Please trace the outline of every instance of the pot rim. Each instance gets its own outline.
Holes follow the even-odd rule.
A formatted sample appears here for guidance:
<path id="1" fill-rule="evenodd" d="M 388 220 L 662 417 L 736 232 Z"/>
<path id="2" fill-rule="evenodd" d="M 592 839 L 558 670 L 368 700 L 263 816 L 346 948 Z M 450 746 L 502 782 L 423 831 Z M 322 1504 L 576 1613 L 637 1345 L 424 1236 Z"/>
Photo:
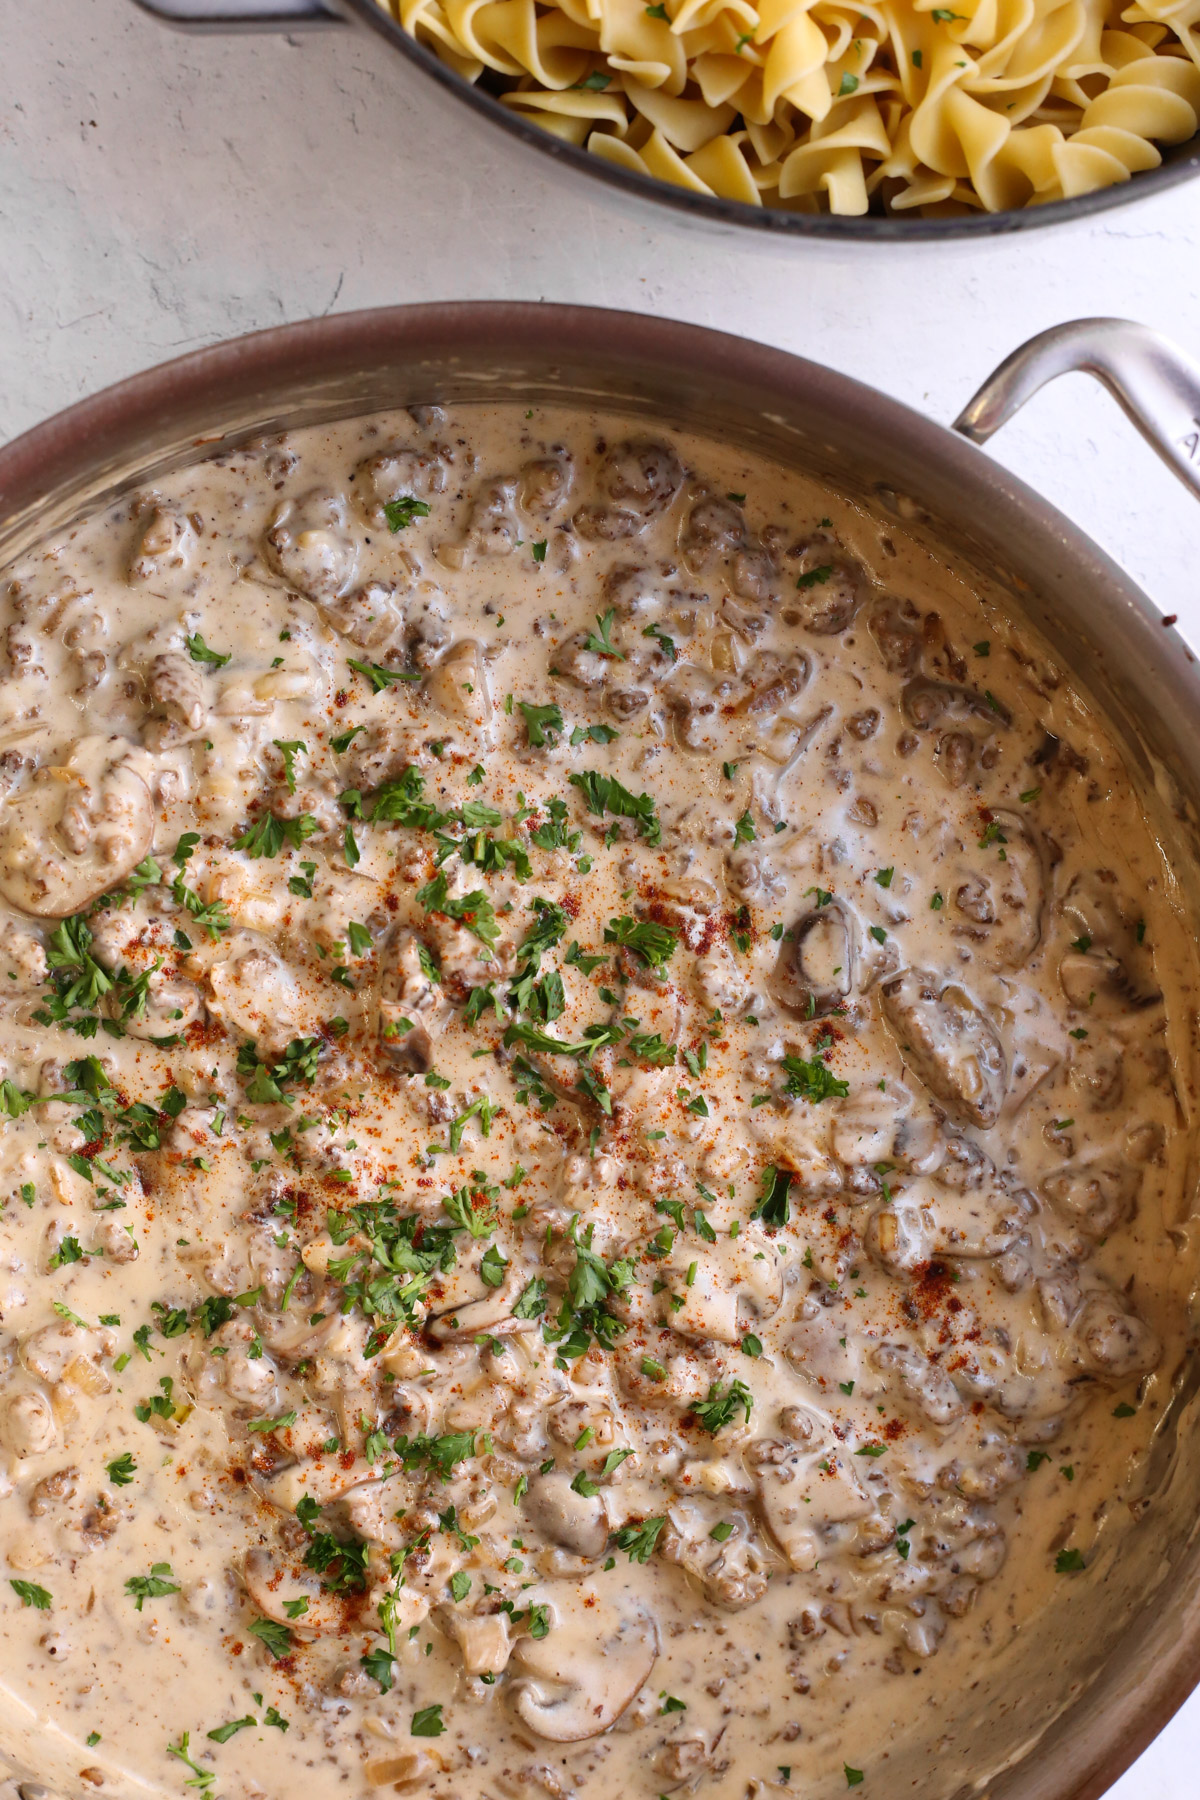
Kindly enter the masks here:
<path id="1" fill-rule="evenodd" d="M 1063 200 L 995 213 L 980 211 L 953 218 L 917 218 L 793 213 L 695 192 L 613 164 L 547 132 L 476 84 L 469 83 L 409 34 L 377 0 L 335 0 L 338 7 L 384 39 L 447 93 L 537 152 L 646 204 L 665 206 L 706 224 L 757 230 L 785 240 L 822 238 L 843 242 L 938 244 L 957 239 L 1004 235 L 1078 221 L 1200 177 L 1200 132 L 1181 145 L 1164 148 L 1160 163 L 1121 182 Z"/>
<path id="2" fill-rule="evenodd" d="M 1040 571 L 1035 597 L 1051 607 L 1068 574 L 1089 593 L 1089 608 L 1100 618 L 1099 667 L 1137 671 L 1136 700 L 1153 700 L 1147 727 L 1165 746 L 1154 772 L 1173 781 L 1170 745 L 1195 743 L 1200 712 L 1200 666 L 1182 638 L 1112 561 L 1056 509 L 966 440 L 862 382 L 785 351 L 694 325 L 605 309 L 526 302 L 458 302 L 373 309 L 279 326 L 201 349 L 129 377 L 61 411 L 0 449 L 0 560 L 13 536 L 27 538 L 49 508 L 56 527 L 70 521 L 73 496 L 88 508 L 153 473 L 152 445 L 172 446 L 157 467 L 178 466 L 260 431 L 283 428 L 287 408 L 262 401 L 318 379 L 325 384 L 327 420 L 371 411 L 354 400 L 336 402 L 336 384 L 365 371 L 410 370 L 524 357 L 536 369 L 590 357 L 592 366 L 643 372 L 665 414 L 672 384 L 702 399 L 735 392 L 748 420 L 837 420 L 836 431 L 854 447 L 869 445 L 882 472 L 902 470 L 908 490 L 929 501 L 935 520 L 966 519 L 983 554 L 1015 544 L 1018 586 L 1021 564 Z M 1159 1732 L 1200 1681 L 1200 1538 L 1185 1551 L 1190 1567 L 1128 1624 L 1125 1655 L 1115 1651 L 1047 1729 L 988 1788 L 989 1800 L 1097 1800 Z M 227 431 L 205 431 L 200 421 L 244 408 Z M 812 435 L 796 424 L 796 448 L 813 458 Z M 97 470 L 114 474 L 107 486 L 84 486 Z M 1143 1672 L 1128 1674 L 1129 1656 L 1137 1656 Z M 622 411 L 621 399 L 593 396 Z"/>

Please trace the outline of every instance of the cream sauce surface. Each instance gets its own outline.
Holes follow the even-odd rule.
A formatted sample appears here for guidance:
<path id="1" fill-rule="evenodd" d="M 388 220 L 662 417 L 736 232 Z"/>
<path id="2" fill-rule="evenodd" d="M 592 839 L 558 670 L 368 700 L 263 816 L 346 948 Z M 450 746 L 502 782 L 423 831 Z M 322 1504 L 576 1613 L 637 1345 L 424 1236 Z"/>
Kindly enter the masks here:
<path id="1" fill-rule="evenodd" d="M 916 540 L 842 496 L 704 441 L 577 414 L 461 406 L 298 432 L 182 471 L 51 540 L 9 571 L 0 702 L 0 1002 L 4 1015 L 0 1201 L 0 1621 L 9 1721 L 24 1721 L 44 1776 L 73 1794 L 200 1790 L 230 1800 L 403 1791 L 461 1799 L 579 1796 L 885 1793 L 897 1745 L 936 1743 L 962 1687 L 1040 1623 L 1140 1519 L 1139 1472 L 1180 1362 L 1195 1271 L 1176 1224 L 1194 1135 L 1195 946 L 1170 869 L 1101 719 L 1030 630 Z"/>

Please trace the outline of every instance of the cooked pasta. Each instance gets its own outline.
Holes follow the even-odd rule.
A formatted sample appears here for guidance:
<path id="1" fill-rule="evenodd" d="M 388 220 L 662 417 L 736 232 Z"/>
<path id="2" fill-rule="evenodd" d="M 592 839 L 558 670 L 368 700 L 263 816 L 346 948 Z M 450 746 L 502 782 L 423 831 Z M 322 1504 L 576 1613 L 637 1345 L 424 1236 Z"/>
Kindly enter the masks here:
<path id="1" fill-rule="evenodd" d="M 1160 145 L 1184 142 L 1200 129 L 1200 0 L 953 0 L 952 7 L 925 0 L 528 0 L 378 0 L 403 27 L 470 82 L 484 80 L 506 106 L 609 162 L 704 194 L 799 212 L 920 214 L 1024 208 L 1110 186 L 1161 162 Z"/>

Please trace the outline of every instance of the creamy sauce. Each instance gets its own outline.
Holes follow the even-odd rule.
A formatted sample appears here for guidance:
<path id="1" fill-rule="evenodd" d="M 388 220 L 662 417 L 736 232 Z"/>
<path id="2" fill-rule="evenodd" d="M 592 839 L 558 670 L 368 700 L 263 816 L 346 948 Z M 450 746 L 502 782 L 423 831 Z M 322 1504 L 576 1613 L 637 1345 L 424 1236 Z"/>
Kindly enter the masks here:
<path id="1" fill-rule="evenodd" d="M 1194 1136 L 1190 1054 L 1196 955 L 1169 869 L 1104 726 L 1033 635 L 919 544 L 846 499 L 698 440 L 634 437 L 620 420 L 463 406 L 298 433 L 182 471 L 42 546 L 10 571 L 0 703 L 0 1001 L 4 1005 L 0 1601 L 9 1714 L 38 1724 L 42 1773 L 77 1792 L 202 1791 L 230 1799 L 411 1790 L 429 1796 L 836 1793 L 862 1780 L 882 1793 L 897 1746 L 933 1744 L 956 1688 L 977 1680 L 1137 1525 L 1138 1474 L 1184 1344 L 1194 1268 L 1173 1237 Z"/>

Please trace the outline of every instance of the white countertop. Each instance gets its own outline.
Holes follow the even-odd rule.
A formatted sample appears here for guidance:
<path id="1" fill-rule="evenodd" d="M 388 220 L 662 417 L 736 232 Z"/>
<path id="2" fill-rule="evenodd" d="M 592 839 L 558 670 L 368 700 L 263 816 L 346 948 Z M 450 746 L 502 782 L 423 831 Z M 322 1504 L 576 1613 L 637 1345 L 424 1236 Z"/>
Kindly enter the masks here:
<path id="1" fill-rule="evenodd" d="M 948 423 L 990 369 L 1027 336 L 1071 317 L 1105 314 L 1143 320 L 1200 356 L 1200 181 L 1070 228 L 969 244 L 877 248 L 714 236 L 659 210 L 632 211 L 598 184 L 576 183 L 447 101 L 372 38 L 342 28 L 291 37 L 186 38 L 163 30 L 119 0 L 0 0 L 0 440 L 123 375 L 219 338 L 332 310 L 438 298 L 536 298 L 653 311 L 765 340 L 846 370 Z M 1091 533 L 1200 644 L 1200 511 L 1096 385 L 1075 375 L 1047 388 L 993 444 L 994 453 Z M 1195 1800 L 1200 1752 L 1200 1693 L 1110 1794 L 1110 1800 Z"/>

